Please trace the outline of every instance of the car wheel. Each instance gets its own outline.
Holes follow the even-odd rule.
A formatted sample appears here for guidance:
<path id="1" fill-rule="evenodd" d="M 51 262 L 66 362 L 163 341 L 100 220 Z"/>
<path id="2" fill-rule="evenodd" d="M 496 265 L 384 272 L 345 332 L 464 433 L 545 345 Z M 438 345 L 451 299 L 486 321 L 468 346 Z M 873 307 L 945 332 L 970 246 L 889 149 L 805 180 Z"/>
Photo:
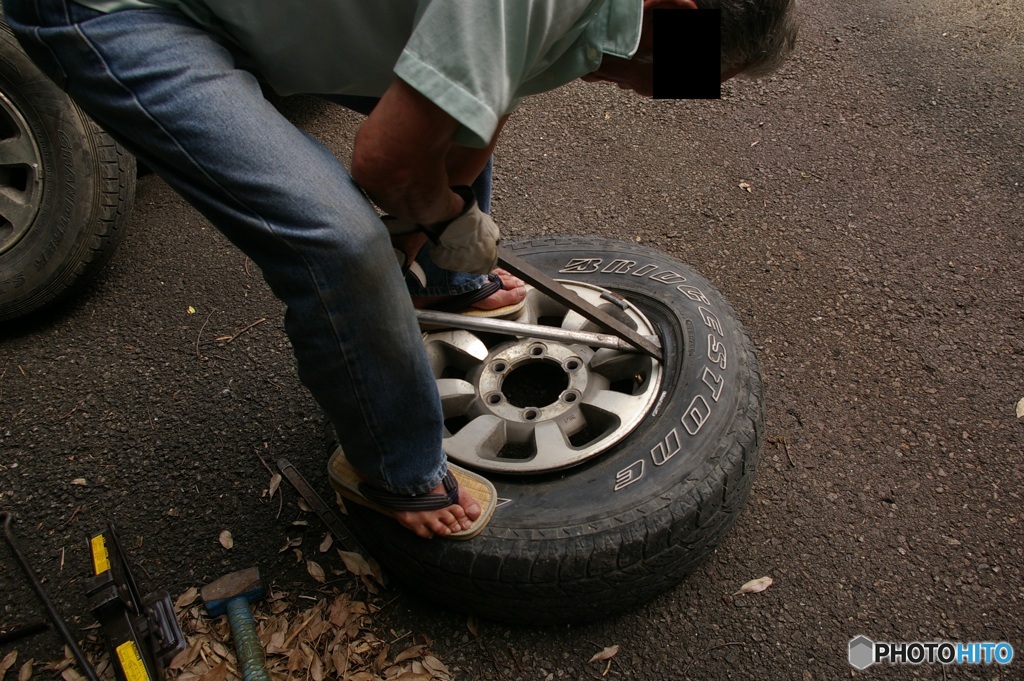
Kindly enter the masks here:
<path id="1" fill-rule="evenodd" d="M 77 106 L 39 70 L 25 54 L 6 25 L 0 24 L 0 237 L 0 320 L 14 319 L 68 296 L 96 275 L 108 261 L 122 237 L 123 229 L 134 199 L 135 160 L 85 116 Z"/>
<path id="2" fill-rule="evenodd" d="M 664 351 L 661 363 L 642 354 L 570 343 L 459 330 L 425 332 L 424 341 L 437 379 L 446 420 L 445 449 L 450 458 L 489 477 L 498 491 L 499 505 L 485 531 L 470 541 L 421 540 L 389 518 L 348 503 L 350 526 L 388 572 L 413 589 L 449 607 L 510 623 L 551 624 L 595 619 L 639 604 L 679 583 L 710 555 L 743 508 L 754 480 L 762 437 L 762 383 L 751 343 L 732 309 L 706 279 L 675 259 L 635 244 L 592 238 L 558 238 L 513 243 L 512 251 L 644 335 L 657 335 Z M 531 289 L 522 321 L 584 331 L 600 330 L 577 313 Z M 337 450 L 336 439 L 328 437 L 329 451 Z"/>

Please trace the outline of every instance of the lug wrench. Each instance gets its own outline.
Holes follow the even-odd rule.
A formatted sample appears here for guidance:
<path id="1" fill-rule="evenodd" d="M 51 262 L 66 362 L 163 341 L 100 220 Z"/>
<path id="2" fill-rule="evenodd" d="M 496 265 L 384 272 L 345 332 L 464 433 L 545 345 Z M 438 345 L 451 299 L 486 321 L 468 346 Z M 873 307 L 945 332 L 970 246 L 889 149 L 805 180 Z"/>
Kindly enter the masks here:
<path id="1" fill-rule="evenodd" d="M 59 614 L 27 560 L 19 548 L 10 528 L 14 515 L 9 512 L 2 512 L 0 515 L 3 525 L 4 536 L 16 558 L 27 576 L 35 592 L 44 605 L 51 620 L 60 632 L 79 665 L 84 676 L 90 681 L 99 681 L 98 677 L 69 629 Z"/>

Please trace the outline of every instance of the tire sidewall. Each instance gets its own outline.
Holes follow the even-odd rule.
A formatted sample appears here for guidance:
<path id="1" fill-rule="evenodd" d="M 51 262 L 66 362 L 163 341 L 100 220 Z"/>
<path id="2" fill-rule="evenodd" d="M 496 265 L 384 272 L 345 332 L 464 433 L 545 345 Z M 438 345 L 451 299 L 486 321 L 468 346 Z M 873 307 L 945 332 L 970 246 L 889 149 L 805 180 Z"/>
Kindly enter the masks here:
<path id="1" fill-rule="evenodd" d="M 0 30 L 0 90 L 21 116 L 31 131 L 39 156 L 38 180 L 39 208 L 29 229 L 17 243 L 0 255 L 0 319 L 26 313 L 59 296 L 93 259 L 89 251 L 99 249 L 93 226 L 99 218 L 101 182 L 94 129 L 79 108 L 37 68 L 22 51 L 5 25 Z"/>

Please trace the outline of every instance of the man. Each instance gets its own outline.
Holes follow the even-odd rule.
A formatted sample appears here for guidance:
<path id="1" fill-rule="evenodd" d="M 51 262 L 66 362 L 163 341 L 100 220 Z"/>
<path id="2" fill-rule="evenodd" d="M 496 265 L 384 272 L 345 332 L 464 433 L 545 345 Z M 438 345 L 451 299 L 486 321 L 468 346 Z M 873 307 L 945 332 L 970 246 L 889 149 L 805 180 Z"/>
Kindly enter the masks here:
<path id="1" fill-rule="evenodd" d="M 742 72 L 758 74 L 774 66 L 794 44 L 792 0 L 167 0 L 4 0 L 6 18 L 31 57 L 90 115 L 197 208 L 260 267 L 271 289 L 287 306 L 285 326 L 295 350 L 300 377 L 335 426 L 341 445 L 363 484 L 357 489 L 420 537 L 450 536 L 485 522 L 478 500 L 453 482 L 441 445 L 443 423 L 435 382 L 427 362 L 405 278 L 416 274 L 415 260 L 429 240 L 429 256 L 439 267 L 481 275 L 495 266 L 497 229 L 468 189 L 487 164 L 506 119 L 522 98 L 575 80 L 608 81 L 649 96 L 653 90 L 652 23 L 655 8 L 722 7 L 722 80 Z M 380 98 L 357 132 L 350 171 L 324 147 L 289 123 L 265 99 L 255 74 L 278 92 Z M 506 307 L 523 299 L 522 281 L 498 271 L 477 307 Z M 374 205 L 390 217 L 382 222 Z"/>

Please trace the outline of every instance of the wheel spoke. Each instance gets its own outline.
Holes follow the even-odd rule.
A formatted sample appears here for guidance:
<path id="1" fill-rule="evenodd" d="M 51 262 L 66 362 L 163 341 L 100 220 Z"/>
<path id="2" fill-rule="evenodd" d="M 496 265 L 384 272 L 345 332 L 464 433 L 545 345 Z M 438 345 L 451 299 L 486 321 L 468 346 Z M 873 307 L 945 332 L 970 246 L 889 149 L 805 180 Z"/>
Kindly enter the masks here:
<path id="1" fill-rule="evenodd" d="M 564 318 L 561 324 L 561 328 L 576 331 L 603 331 L 602 327 L 587 319 L 575 311 L 567 310 Z M 584 301 L 602 310 L 602 304 L 607 304 L 600 296 L 599 292 L 588 290 L 581 290 L 577 292 Z"/>
<path id="2" fill-rule="evenodd" d="M 17 165 L 23 165 L 36 166 L 38 161 L 36 155 L 34 146 L 29 135 L 20 133 L 15 136 L 0 140 L 0 165 L 4 166 Z"/>
<path id="3" fill-rule="evenodd" d="M 476 391 L 473 385 L 462 379 L 438 379 L 436 382 L 441 402 L 443 415 L 445 419 L 466 414 L 467 410 L 476 397 Z"/>
<path id="4" fill-rule="evenodd" d="M 443 446 L 445 451 L 453 458 L 468 465 L 492 463 L 506 442 L 505 421 L 493 415 L 482 415 L 472 420 L 454 435 L 444 440 Z"/>
<path id="5" fill-rule="evenodd" d="M 469 331 L 460 329 L 434 332 L 429 335 L 426 347 L 430 363 L 435 376 L 441 376 L 447 366 L 455 366 L 465 371 L 485 360 L 488 354 L 488 349 L 481 339 Z"/>
<path id="6" fill-rule="evenodd" d="M 583 404 L 598 410 L 621 417 L 627 417 L 635 412 L 645 401 L 644 396 L 634 396 L 611 390 L 600 390 L 584 397 Z"/>
<path id="7" fill-rule="evenodd" d="M 533 433 L 536 447 L 536 454 L 531 463 L 545 470 L 555 470 L 568 466 L 580 457 L 580 452 L 573 450 L 565 434 L 557 423 L 549 421 L 539 424 Z"/>
<path id="8" fill-rule="evenodd" d="M 0 187 L 0 216 L 3 220 L 12 224 L 17 229 L 26 227 L 36 214 L 37 206 L 30 200 L 31 194 L 16 190 L 10 187 Z"/>
<path id="9" fill-rule="evenodd" d="M 611 381 L 630 378 L 639 373 L 648 372 L 651 360 L 644 356 L 633 353 L 623 353 L 607 349 L 601 349 L 596 352 L 591 360 L 590 366 L 593 370 Z"/>

